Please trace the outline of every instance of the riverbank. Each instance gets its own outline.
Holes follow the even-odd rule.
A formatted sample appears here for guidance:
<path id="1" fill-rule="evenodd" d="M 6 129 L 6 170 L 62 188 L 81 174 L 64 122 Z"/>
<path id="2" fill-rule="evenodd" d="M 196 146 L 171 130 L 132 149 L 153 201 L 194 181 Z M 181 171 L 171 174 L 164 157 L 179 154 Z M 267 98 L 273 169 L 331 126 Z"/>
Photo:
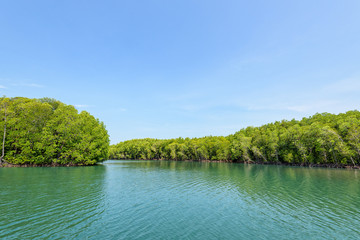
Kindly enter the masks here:
<path id="1" fill-rule="evenodd" d="M 272 162 L 267 162 L 247 161 L 241 161 L 221 160 L 177 160 L 157 159 L 112 159 L 115 160 L 130 160 L 134 161 L 138 160 L 143 161 L 165 161 L 186 162 L 206 162 L 227 163 L 244 164 L 265 165 L 272 165 L 287 166 L 306 167 L 313 168 L 311 167 L 322 168 L 333 168 L 352 169 L 360 169 L 360 165 L 354 165 L 334 164 L 320 164 L 306 163 L 308 164 L 302 163 L 292 163 Z"/>
<path id="2" fill-rule="evenodd" d="M 0 165 L 0 168 L 15 168 L 20 167 L 18 168 L 36 167 L 75 167 L 92 166 L 96 165 L 98 164 L 86 165 L 81 165 L 72 163 L 66 164 L 53 163 L 51 164 L 18 164 L 4 163 Z"/>
<path id="3" fill-rule="evenodd" d="M 268 165 L 289 166 L 314 168 L 332 168 L 353 169 L 360 169 L 360 165 L 356 165 L 332 164 L 318 164 L 306 163 L 308 164 L 302 163 L 292 163 L 270 162 L 266 162 L 246 161 L 242 161 L 220 160 L 178 160 L 156 159 L 112 159 L 115 160 L 125 160 L 138 161 L 136 160 L 143 161 L 163 161 L 186 162 L 203 162 L 226 163 L 244 164 L 257 165 Z M 72 163 L 66 164 L 60 164 L 56 163 L 48 164 L 18 164 L 4 163 L 0 165 L 0 168 L 14 168 L 18 167 L 22 168 L 33 167 L 73 167 L 94 166 L 99 164 L 97 163 L 90 165 L 81 165 Z"/>
<path id="4" fill-rule="evenodd" d="M 356 165 L 355 166 L 353 165 L 335 164 L 313 164 L 309 163 L 305 164 L 303 163 L 299 164 L 295 163 L 275 163 L 257 162 L 236 162 L 239 163 L 244 164 L 248 164 L 267 165 L 276 165 L 289 166 L 306 167 L 313 168 L 311 167 L 328 168 L 337 168 L 356 169 L 360 169 L 360 166 Z"/>

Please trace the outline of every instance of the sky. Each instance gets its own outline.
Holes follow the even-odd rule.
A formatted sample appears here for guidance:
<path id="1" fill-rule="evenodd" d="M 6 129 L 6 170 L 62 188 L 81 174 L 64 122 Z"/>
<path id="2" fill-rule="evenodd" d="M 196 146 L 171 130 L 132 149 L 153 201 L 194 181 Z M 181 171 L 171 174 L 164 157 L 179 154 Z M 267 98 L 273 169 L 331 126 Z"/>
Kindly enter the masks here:
<path id="1" fill-rule="evenodd" d="M 299 119 L 323 112 L 338 113 L 360 108 L 360 0 L 329 1 L 317 0 L 290 1 L 286 0 L 254 0 L 250 1 L 234 0 L 115 0 L 60 0 L 0 0 L 0 94 L 9 97 L 21 96 L 31 98 L 50 97 L 75 106 L 80 111 L 86 110 L 105 123 L 112 144 L 135 138 L 164 138 L 218 136 L 226 136 L 248 126 L 257 126 L 284 119 Z"/>

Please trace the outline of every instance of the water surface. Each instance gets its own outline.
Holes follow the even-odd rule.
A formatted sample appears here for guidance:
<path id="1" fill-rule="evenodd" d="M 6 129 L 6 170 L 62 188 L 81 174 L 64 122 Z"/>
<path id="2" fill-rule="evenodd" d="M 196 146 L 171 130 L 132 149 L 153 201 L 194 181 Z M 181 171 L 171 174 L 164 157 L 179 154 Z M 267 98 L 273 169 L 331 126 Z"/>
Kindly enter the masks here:
<path id="1" fill-rule="evenodd" d="M 163 239 L 360 239 L 360 176 L 357 170 L 311 168 L 213 163 L 155 161 L 106 161 L 103 165 L 91 167 L 53 168 L 0 168 L 0 239 L 7 239 Z"/>

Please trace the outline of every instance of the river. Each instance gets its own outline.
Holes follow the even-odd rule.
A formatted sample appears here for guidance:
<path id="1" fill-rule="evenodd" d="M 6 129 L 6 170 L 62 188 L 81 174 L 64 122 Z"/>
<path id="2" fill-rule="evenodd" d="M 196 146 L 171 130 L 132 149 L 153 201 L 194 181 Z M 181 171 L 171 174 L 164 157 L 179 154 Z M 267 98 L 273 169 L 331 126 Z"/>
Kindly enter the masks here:
<path id="1" fill-rule="evenodd" d="M 360 239 L 360 171 L 356 170 L 253 165 L 224 163 L 157 161 L 115 161 L 109 160 L 98 166 L 85 167 L 27 168 L 0 168 L 0 239 Z"/>

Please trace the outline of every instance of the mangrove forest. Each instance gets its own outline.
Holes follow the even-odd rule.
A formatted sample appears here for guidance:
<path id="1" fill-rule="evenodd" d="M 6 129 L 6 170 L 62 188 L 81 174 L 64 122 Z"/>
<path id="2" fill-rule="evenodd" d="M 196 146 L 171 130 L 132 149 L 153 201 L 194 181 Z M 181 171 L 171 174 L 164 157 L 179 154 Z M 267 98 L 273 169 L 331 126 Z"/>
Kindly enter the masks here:
<path id="1" fill-rule="evenodd" d="M 328 113 L 317 114 L 301 120 L 283 120 L 257 127 L 248 127 L 228 136 L 211 136 L 199 138 L 155 139 L 150 138 L 129 140 L 109 146 L 109 136 L 103 123 L 85 111 L 78 112 L 75 107 L 50 98 L 32 99 L 22 97 L 8 98 L 3 96 L 0 100 L 0 138 L 1 148 L 0 165 L 65 166 L 92 165 L 109 158 L 114 159 L 129 159 L 190 161 L 218 161 L 251 163 L 341 167 L 350 166 L 356 167 L 360 165 L 360 112 L 356 110 L 336 115 Z"/>
<path id="2" fill-rule="evenodd" d="M 327 113 L 317 114 L 301 120 L 279 121 L 258 127 L 248 127 L 226 137 L 216 137 L 212 136 L 199 138 L 181 138 L 164 140 L 156 139 L 137 139 L 121 142 L 115 145 L 111 145 L 109 153 L 111 159 L 128 159 L 169 160 L 220 161 L 273 164 L 286 164 L 293 165 L 342 167 L 347 166 L 360 166 L 360 111 L 350 111 L 338 115 Z"/>
<path id="3" fill-rule="evenodd" d="M 109 138 L 105 125 L 86 111 L 79 112 L 75 107 L 50 98 L 32 99 L 21 97 L 9 98 L 3 96 L 0 100 L 0 116 L 1 150 L 0 165 L 62 166 L 91 165 L 108 158 Z"/>

